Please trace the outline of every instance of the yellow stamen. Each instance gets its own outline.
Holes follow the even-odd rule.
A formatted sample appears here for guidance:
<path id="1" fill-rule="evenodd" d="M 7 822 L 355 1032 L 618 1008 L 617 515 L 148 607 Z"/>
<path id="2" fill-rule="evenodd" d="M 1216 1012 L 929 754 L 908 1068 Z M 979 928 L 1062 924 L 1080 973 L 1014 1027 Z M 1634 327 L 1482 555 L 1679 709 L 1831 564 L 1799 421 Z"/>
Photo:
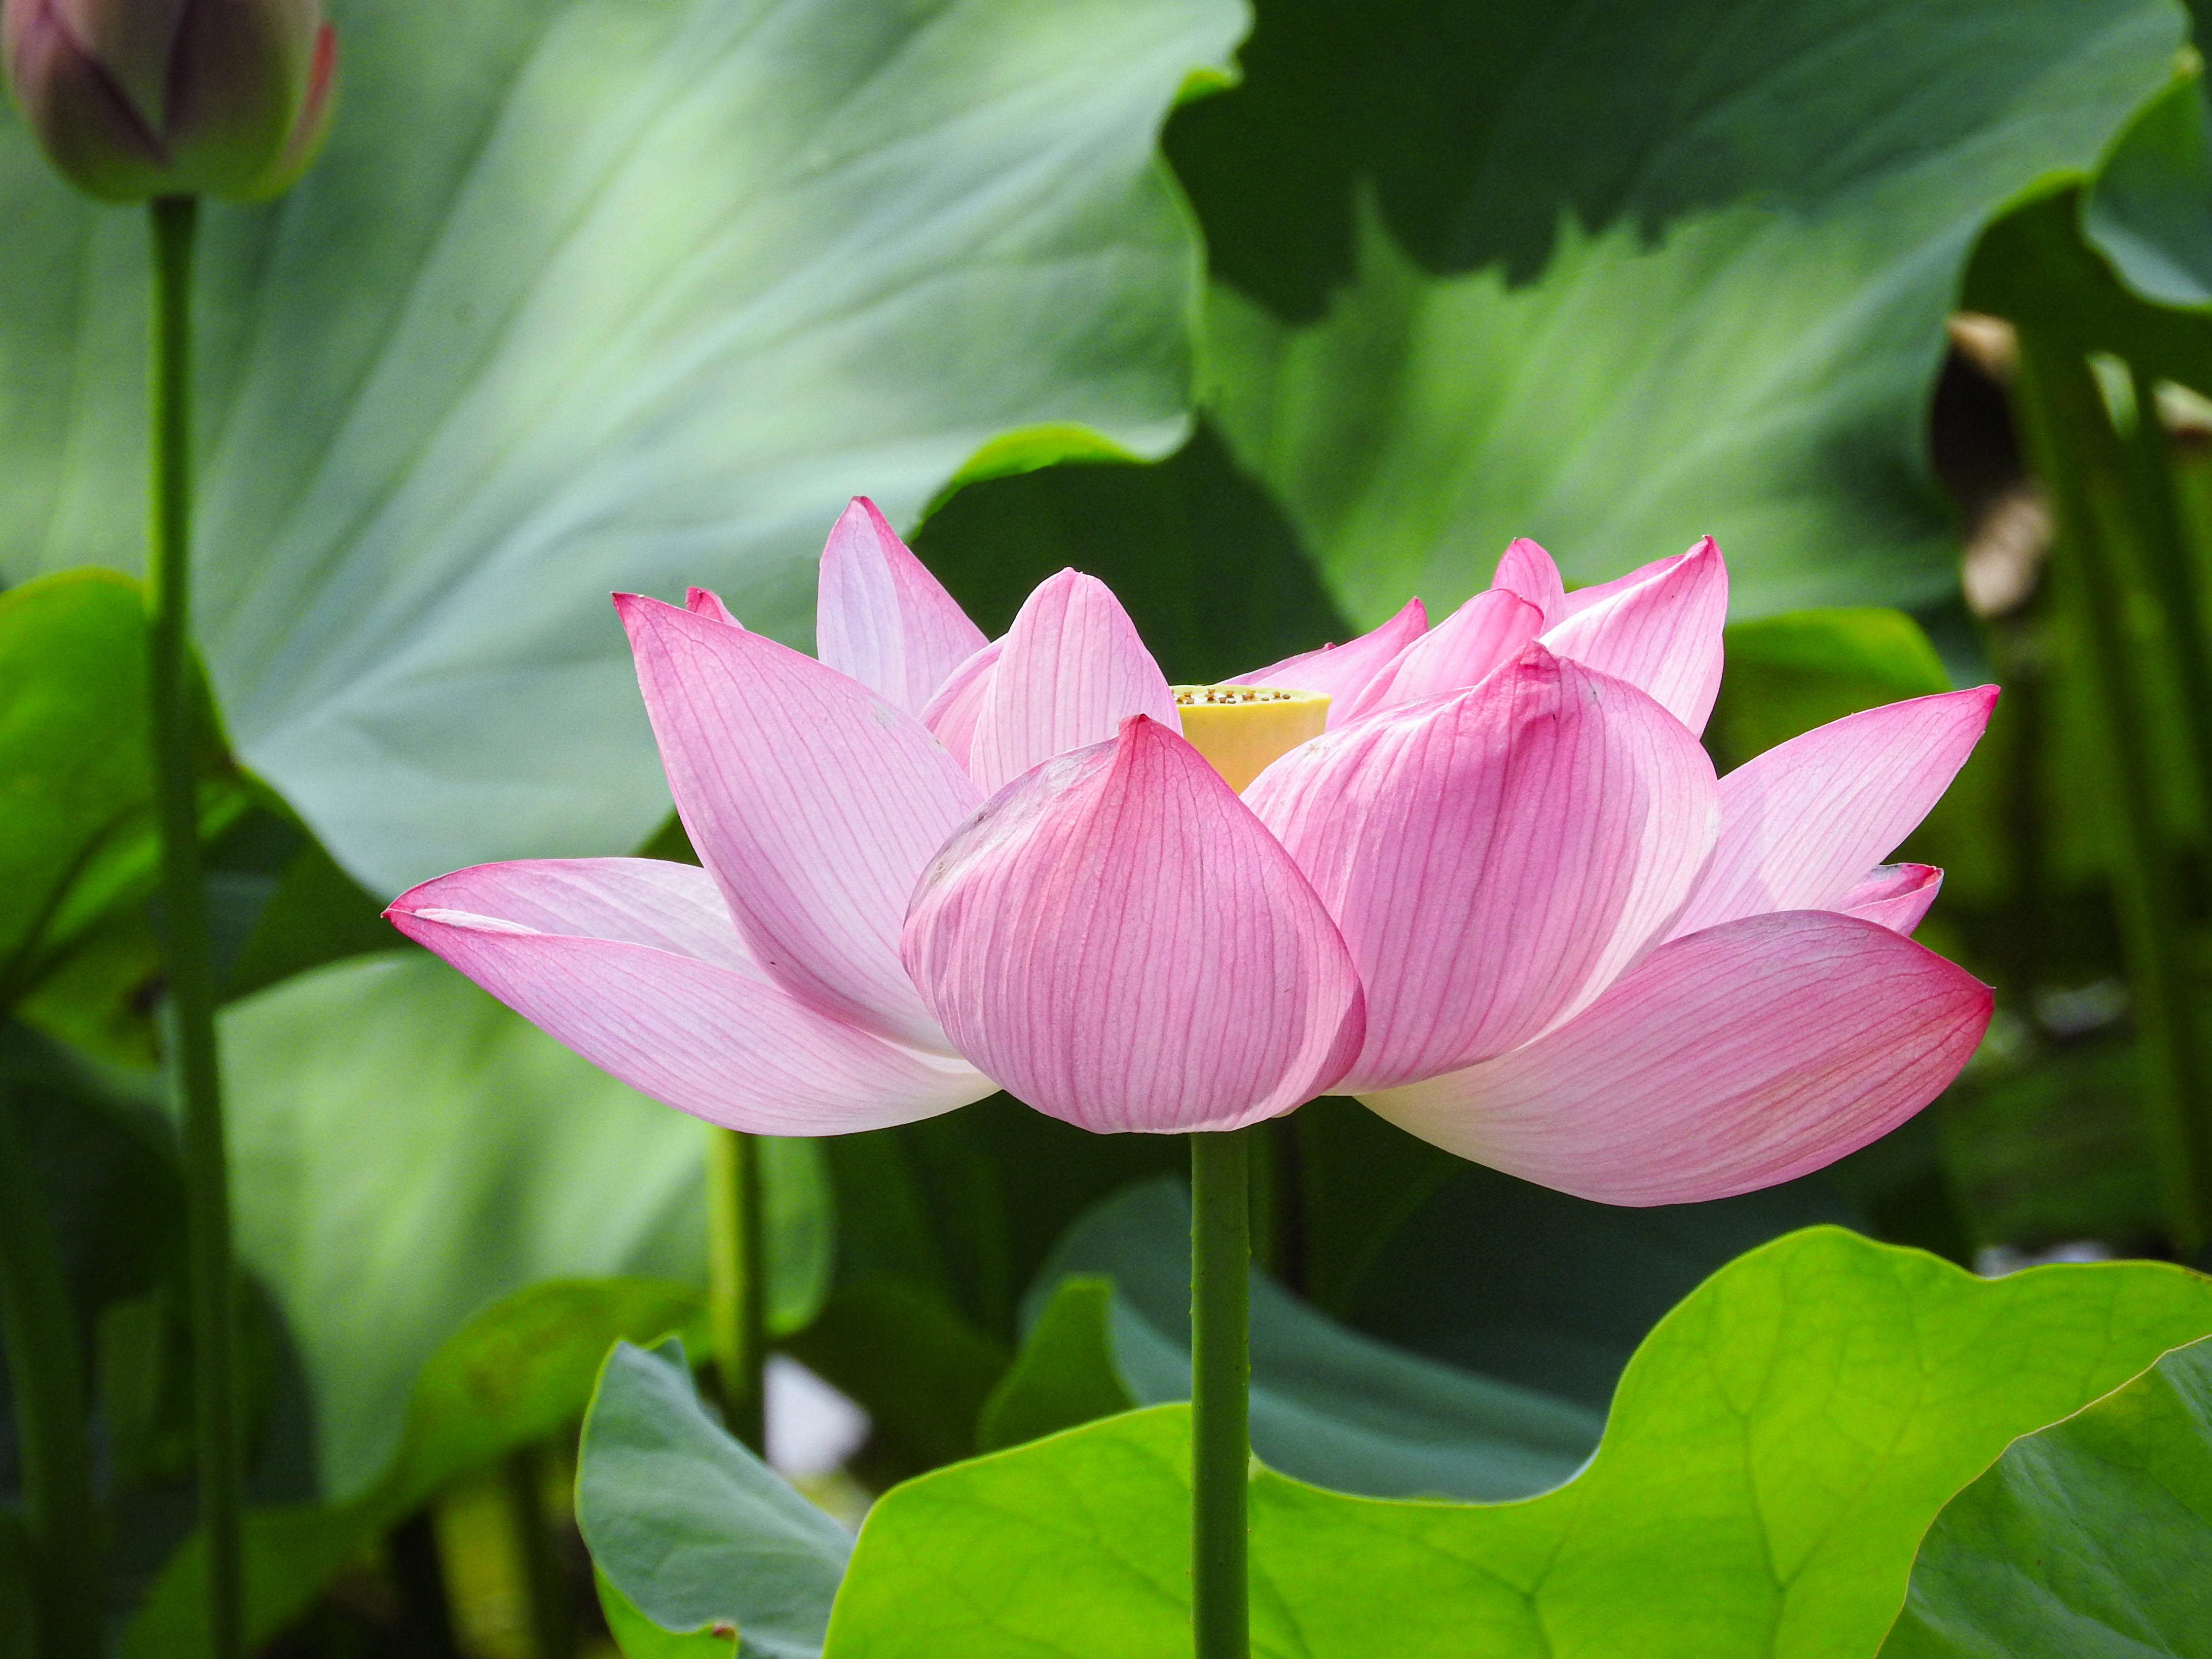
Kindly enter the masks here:
<path id="1" fill-rule="evenodd" d="M 1200 685 L 1172 687 L 1186 738 L 1234 789 L 1241 792 L 1273 760 L 1324 730 L 1329 699 L 1326 695 L 1262 686 Z"/>

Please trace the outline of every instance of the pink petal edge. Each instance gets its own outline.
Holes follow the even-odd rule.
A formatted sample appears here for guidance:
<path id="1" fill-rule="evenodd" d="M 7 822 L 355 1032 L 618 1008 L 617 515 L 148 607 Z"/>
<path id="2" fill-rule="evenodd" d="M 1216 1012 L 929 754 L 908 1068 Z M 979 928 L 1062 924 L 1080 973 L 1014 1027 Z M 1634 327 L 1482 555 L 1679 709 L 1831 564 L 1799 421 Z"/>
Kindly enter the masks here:
<path id="1" fill-rule="evenodd" d="M 841 515 L 827 538 L 820 562 L 817 617 L 818 659 L 860 681 L 909 714 L 920 716 L 948 677 L 985 643 L 984 636 L 946 590 L 899 538 L 871 500 L 856 495 Z"/>
<path id="2" fill-rule="evenodd" d="M 832 1135 L 917 1120 L 980 1099 L 996 1085 L 963 1064 L 917 1054 L 817 1012 L 776 986 L 747 958 L 710 876 L 690 866 L 641 860 L 541 860 L 474 867 L 422 884 L 401 896 L 386 913 L 394 925 L 576 1053 L 641 1092 L 705 1120 L 752 1133 Z"/>
<path id="3" fill-rule="evenodd" d="M 1223 684 L 1262 685 L 1330 696 L 1329 725 L 1340 724 L 1342 710 L 1358 697 L 1369 681 L 1424 633 L 1427 626 L 1425 609 L 1419 598 L 1413 598 L 1382 625 L 1341 645 L 1328 645 L 1230 678 Z"/>
<path id="4" fill-rule="evenodd" d="M 1992 992 L 1962 969 L 1873 921 L 1830 913 L 1796 911 L 1749 917 L 1674 941 L 1653 952 L 1580 1015 L 1534 1042 L 1474 1067 L 1364 1099 L 1380 1115 L 1456 1155 L 1588 1200 L 1631 1206 L 1703 1201 L 1754 1190 L 1811 1172 L 1884 1135 L 1942 1092 L 1973 1051 L 1990 1017 Z"/>

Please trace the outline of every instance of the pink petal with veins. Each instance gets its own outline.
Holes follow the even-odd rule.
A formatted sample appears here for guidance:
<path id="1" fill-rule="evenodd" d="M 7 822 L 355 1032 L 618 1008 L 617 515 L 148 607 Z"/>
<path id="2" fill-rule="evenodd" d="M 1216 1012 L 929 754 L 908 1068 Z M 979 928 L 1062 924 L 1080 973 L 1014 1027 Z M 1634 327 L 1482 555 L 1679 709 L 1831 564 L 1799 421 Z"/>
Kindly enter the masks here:
<path id="1" fill-rule="evenodd" d="M 951 596 L 901 540 L 870 499 L 855 496 L 828 537 L 820 564 L 816 642 L 820 660 L 861 682 L 905 711 L 920 717 L 951 673 L 984 645 L 985 638 Z"/>
<path id="2" fill-rule="evenodd" d="M 1373 678 L 1331 725 L 1349 723 L 1376 710 L 1472 687 L 1516 657 L 1540 632 L 1543 613 L 1540 607 L 1504 589 L 1493 588 L 1475 594 L 1443 621 L 1413 641 Z"/>
<path id="3" fill-rule="evenodd" d="M 410 890 L 386 913 L 395 925 L 575 1052 L 640 1091 L 708 1121 L 754 1133 L 815 1135 L 848 1133 L 931 1116 L 988 1095 L 996 1085 L 964 1063 L 919 1054 L 824 1014 L 782 989 L 747 954 L 711 876 L 690 866 L 640 859 L 512 862 L 465 870 Z"/>
<path id="4" fill-rule="evenodd" d="M 1751 917 L 1676 940 L 1655 951 L 1579 1016 L 1534 1042 L 1476 1066 L 1364 1098 L 1382 1116 L 1455 1154 L 1585 1199 L 1629 1206 L 1685 1203 L 1730 1196 L 1806 1175 L 1881 1137 L 1936 1097 L 1972 1054 L 1990 1017 L 1991 991 L 1955 966 L 1876 923 L 1831 913 L 1796 911 Z"/>
<path id="5" fill-rule="evenodd" d="M 1981 736 L 1998 693 L 1987 687 L 1914 699 L 1846 716 L 1784 743 L 1735 769 L 1720 781 L 1722 830 L 1712 865 L 1672 932 L 1678 936 L 1746 915 L 1784 909 L 1833 909 L 1866 872 L 1901 842 L 1939 799 Z"/>
<path id="6" fill-rule="evenodd" d="M 960 1050 L 1030 1106 L 1095 1132 L 1169 1133 L 1236 1127 L 1289 1110 L 1334 1084 L 1358 1048 L 1362 1031 L 1360 987 L 1338 930 L 1291 859 L 1198 753 L 1166 727 L 1137 715 L 1112 742 L 1050 761 L 1003 791 L 946 845 L 917 890 L 904 934 L 904 957 L 927 1003 Z"/>
<path id="7" fill-rule="evenodd" d="M 1638 686 L 1694 732 L 1702 732 L 1719 687 L 1723 660 L 1722 631 L 1726 619 L 1729 580 L 1717 545 L 1706 537 L 1682 556 L 1653 563 L 1619 580 L 1566 596 L 1566 618 L 1545 631 L 1544 642 L 1555 653 Z"/>
<path id="8" fill-rule="evenodd" d="M 617 596 L 672 794 L 693 846 L 717 881 L 752 952 L 783 988 L 823 1013 L 919 1048 L 940 1048 L 945 1042 L 897 961 L 898 930 L 914 882 L 946 835 L 980 804 L 980 793 L 920 722 L 848 677 L 757 635 L 645 598 Z"/>
<path id="9" fill-rule="evenodd" d="M 1496 569 L 1492 586 L 1510 592 L 1535 605 L 1543 612 L 1543 626 L 1549 629 L 1568 615 L 1566 590 L 1556 563 L 1541 546 L 1527 538 L 1518 538 L 1510 544 Z"/>
<path id="10" fill-rule="evenodd" d="M 1705 864 L 1717 830 L 1716 790 L 1710 762 L 1692 734 L 1639 690 L 1531 646 L 1519 660 L 1471 691 L 1382 712 L 1314 739 L 1277 761 L 1246 789 L 1244 799 L 1304 869 L 1342 932 L 1366 988 L 1368 1038 L 1344 1091 L 1386 1087 L 1460 1068 L 1527 1041 L 1595 996 L 1672 919 Z"/>
<path id="11" fill-rule="evenodd" d="M 1001 653 L 980 698 L 969 749 L 969 771 L 984 792 L 993 792 L 1048 758 L 1113 738 L 1123 720 L 1140 713 L 1178 733 L 1182 730 L 1171 690 L 1121 605 L 1103 582 L 1072 570 L 1063 570 L 1040 585 L 1028 598 L 1001 643 Z"/>
<path id="12" fill-rule="evenodd" d="M 1834 908 L 1838 912 L 1870 921 L 1910 938 L 1941 891 L 1942 871 L 1920 863 L 1879 866 L 1839 899 Z"/>
<path id="13" fill-rule="evenodd" d="M 1328 696 L 1332 699 L 1328 724 L 1340 724 L 1343 709 L 1357 698 L 1370 680 L 1423 634 L 1427 626 L 1425 610 L 1417 597 L 1377 629 L 1341 645 L 1330 645 L 1231 678 L 1224 684 L 1261 685 Z"/>

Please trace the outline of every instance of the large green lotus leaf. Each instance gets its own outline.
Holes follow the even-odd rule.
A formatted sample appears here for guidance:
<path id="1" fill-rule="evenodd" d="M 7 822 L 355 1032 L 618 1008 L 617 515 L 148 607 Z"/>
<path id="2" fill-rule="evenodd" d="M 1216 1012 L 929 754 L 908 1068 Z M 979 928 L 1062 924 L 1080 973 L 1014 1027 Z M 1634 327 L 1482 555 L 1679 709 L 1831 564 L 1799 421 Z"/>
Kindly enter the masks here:
<path id="1" fill-rule="evenodd" d="M 1597 1412 L 1533 1389 L 1462 1370 L 1343 1328 L 1256 1272 L 1251 1281 L 1251 1436 L 1255 1454 L 1274 1468 L 1336 1490 L 1390 1497 L 1430 1495 L 1491 1499 L 1525 1496 L 1566 1480 L 1595 1446 L 1602 1421 Z M 1134 1188 L 1085 1215 L 1066 1237 L 1038 1279 L 1034 1334 L 1110 1355 L 1111 1372 L 1133 1405 L 1189 1398 L 1189 1203 L 1179 1183 L 1157 1180 Z M 1103 1342 L 1049 1316 L 1054 1287 L 1107 1279 L 1116 1292 L 1106 1305 Z M 1009 1382 L 1046 1361 L 1034 1342 Z"/>
<path id="2" fill-rule="evenodd" d="M 805 643 L 814 553 L 848 494 L 872 493 L 894 518 L 910 518 L 994 434 L 1047 422 L 1094 428 L 1130 452 L 1160 453 L 1185 429 L 1197 242 L 1153 152 L 1157 128 L 1191 72 L 1221 64 L 1246 22 L 1238 0 L 1085 0 L 1043 7 L 983 0 L 497 0 L 459 9 L 338 2 L 346 88 L 329 148 L 301 185 L 274 205 L 210 208 L 204 232 L 201 637 L 239 744 L 354 872 L 385 889 L 484 858 L 628 850 L 667 806 L 607 591 L 717 585 L 751 625 Z M 143 231 L 138 216 L 70 195 L 12 123 L 0 137 L 0 209 L 11 249 L 0 276 L 0 574 L 93 560 L 132 568 L 142 526 Z"/>
<path id="3" fill-rule="evenodd" d="M 608 1356 L 581 1435 L 576 1491 L 577 1522 L 599 1572 L 628 1605 L 666 1635 L 694 1634 L 733 1626 L 740 1637 L 737 1659 L 819 1659 L 823 1626 L 854 1541 L 848 1532 L 726 1432 L 702 1407 L 678 1342 L 650 1352 L 623 1342 Z M 632 1644 L 666 1650 L 667 1642 Z"/>
<path id="4" fill-rule="evenodd" d="M 228 1007 L 222 1022 L 240 1252 L 281 1304 L 313 1384 L 319 1469 L 326 1498 L 349 1498 L 374 1480 L 394 1453 L 418 1371 L 439 1344 L 477 1311 L 527 1285 L 552 1278 L 647 1273 L 696 1280 L 704 1273 L 703 1126 L 617 1084 L 430 957 L 411 952 L 352 959 L 305 974 Z M 769 1141 L 773 1322 L 786 1330 L 810 1318 L 826 1278 L 832 1224 L 811 1142 Z"/>
<path id="5" fill-rule="evenodd" d="M 2168 1354 L 2136 1379 L 2073 1416 L 2014 1442 L 1990 1469 L 1948 1504 L 1920 1547 L 1905 1607 L 1881 1652 L 1882 1659 L 2198 1659 L 2212 1655 L 2212 1341 L 2200 1341 Z"/>
<path id="6" fill-rule="evenodd" d="M 580 1417 L 590 1399 L 600 1362 L 611 1345 L 625 1338 L 647 1341 L 702 1323 L 700 1296 L 684 1285 L 638 1278 L 541 1283 L 510 1296 L 470 1321 L 442 1343 L 414 1383 L 398 1452 L 374 1486 L 346 1503 L 276 1507 L 250 1511 L 245 1524 L 249 1635 L 258 1641 L 295 1619 L 324 1583 L 454 1479 L 488 1466 L 508 1453 L 562 1434 Z M 197 1534 L 173 1556 L 126 1635 L 124 1659 L 196 1659 L 207 1653 L 204 1552 Z"/>
<path id="7" fill-rule="evenodd" d="M 94 927 L 147 898 L 158 878 L 146 689 L 148 628 L 144 596 L 137 583 L 108 570 L 76 569 L 54 573 L 0 594 L 0 1011 L 9 1010 Z M 245 810 L 246 793 L 211 727 L 202 692 L 195 688 L 204 828 L 217 830 Z"/>
<path id="8" fill-rule="evenodd" d="M 2122 279 L 2147 300 L 2174 307 L 2212 305 L 2212 109 L 2208 109 L 2200 67 L 2192 66 L 2140 112 L 2113 145 L 2082 202 L 2081 223 L 2086 238 L 2106 256 Z"/>
<path id="9" fill-rule="evenodd" d="M 1716 535 L 1730 559 L 1738 615 L 1840 602 L 1917 605 L 1954 583 L 1956 532 L 1924 455 L 1925 411 L 1960 271 L 1985 219 L 2041 174 L 2090 165 L 2110 135 L 2167 78 L 2185 20 L 2170 0 L 1790 0 L 1555 5 L 1516 0 L 1482 9 L 1401 3 L 1372 28 L 1311 5 L 1262 7 L 1243 88 L 1188 112 L 1172 148 L 1224 273 L 1209 307 L 1210 402 L 1238 459 L 1275 492 L 1351 616 L 1372 624 L 1414 592 L 1449 604 L 1483 584 L 1510 537 L 1534 535 L 1586 581 Z M 1340 284 L 1308 321 L 1250 251 L 1277 246 L 1272 220 L 1292 205 L 1332 224 L 1341 251 L 1287 250 Z"/>
<path id="10" fill-rule="evenodd" d="M 2172 1266 L 2142 1263 L 2048 1267 L 1986 1282 L 1923 1254 L 1823 1227 L 1788 1236 L 1735 1261 L 1703 1285 L 1652 1332 L 1624 1375 L 1599 1452 L 1576 1480 L 1532 1499 L 1490 1506 L 1348 1498 L 1261 1471 L 1252 1482 L 1255 1652 L 1272 1659 L 1485 1655 L 1486 1659 L 1860 1657 L 1875 1650 L 1901 1601 L 1918 1540 L 1942 1507 L 2021 1434 L 2045 1426 L 2119 1385 L 2172 1347 L 2212 1332 L 2212 1282 Z M 830 1659 L 959 1653 L 975 1659 L 1170 1659 L 1188 1649 L 1188 1408 L 1170 1405 L 1121 1416 L 924 1477 L 884 1496 L 866 1520 L 830 1626 Z"/>

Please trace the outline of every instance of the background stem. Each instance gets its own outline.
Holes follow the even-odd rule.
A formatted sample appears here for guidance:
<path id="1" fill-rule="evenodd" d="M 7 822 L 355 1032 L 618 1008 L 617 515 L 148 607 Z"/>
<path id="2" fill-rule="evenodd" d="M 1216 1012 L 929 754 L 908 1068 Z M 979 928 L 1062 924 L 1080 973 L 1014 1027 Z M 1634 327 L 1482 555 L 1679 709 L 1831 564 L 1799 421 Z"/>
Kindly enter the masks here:
<path id="1" fill-rule="evenodd" d="M 2024 432 L 2036 471 L 2051 492 L 2060 532 L 2054 582 L 2078 642 L 2107 764 L 2111 827 L 2117 854 L 2108 872 L 2119 921 L 2143 1060 L 2144 1091 L 2173 1242 L 2186 1254 L 2203 1244 L 2212 1218 L 2212 1118 L 2208 1118 L 2204 1048 L 2190 989 L 2182 882 L 2164 825 L 2145 701 L 2136 678 L 2138 655 L 2129 633 L 2130 600 L 2161 527 L 2143 521 L 2142 458 L 2125 453 L 2086 356 L 2068 343 L 2022 328 L 2018 393 Z M 2194 616 L 2166 617 L 2168 628 L 2191 628 Z M 2138 422 L 2157 419 L 2153 408 L 2137 410 Z"/>
<path id="2" fill-rule="evenodd" d="M 741 1131 L 711 1128 L 708 1153 L 709 1232 L 709 1311 L 715 1366 L 725 1423 L 732 1433 L 757 1453 L 765 1455 L 763 1372 L 766 1360 L 766 1277 L 763 1182 L 757 1138 Z"/>
<path id="3" fill-rule="evenodd" d="M 0 1340 L 5 1340 L 38 1600 L 39 1651 L 46 1659 L 99 1659 L 101 1653 L 96 1522 L 78 1334 L 70 1304 L 57 1242 L 16 1128 L 14 1104 L 0 1085 Z"/>
<path id="4" fill-rule="evenodd" d="M 563 1576 L 544 1492 L 546 1473 L 542 1447 L 532 1446 L 518 1449 L 507 1459 L 502 1473 L 528 1600 L 532 1659 L 566 1659 L 574 1650 L 574 1636 Z"/>
<path id="5" fill-rule="evenodd" d="M 151 514 L 148 583 L 150 613 L 150 708 L 156 804 L 162 849 L 161 923 L 170 1018 L 168 1047 L 183 1114 L 181 1150 L 189 1218 L 189 1258 L 201 1515 L 207 1551 L 210 1653 L 213 1659 L 235 1659 L 244 1647 L 240 1454 L 235 1389 L 235 1310 L 227 1159 L 215 1026 L 216 978 L 200 855 L 191 696 L 190 600 L 191 278 L 198 202 L 173 196 L 150 204 L 154 264 L 151 352 Z"/>
<path id="6" fill-rule="evenodd" d="M 1249 1276 L 1250 1256 L 1250 1131 L 1192 1135 L 1193 1512 L 1192 1516 L 1193 1626 L 1196 1659 L 1246 1659 L 1249 1650 L 1247 1486 L 1249 1458 Z"/>

